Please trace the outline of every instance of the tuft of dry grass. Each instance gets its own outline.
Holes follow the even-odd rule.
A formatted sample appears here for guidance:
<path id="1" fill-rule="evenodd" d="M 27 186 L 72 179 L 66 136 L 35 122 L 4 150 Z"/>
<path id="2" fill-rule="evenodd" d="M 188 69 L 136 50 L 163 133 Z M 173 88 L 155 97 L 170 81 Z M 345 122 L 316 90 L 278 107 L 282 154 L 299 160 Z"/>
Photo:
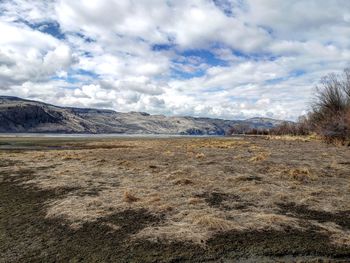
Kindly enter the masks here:
<path id="1" fill-rule="evenodd" d="M 349 144 L 350 143 L 341 139 L 333 138 L 333 139 L 329 141 L 329 140 L 325 139 L 323 140 L 328 141 L 332 144 L 338 147 L 348 146 Z"/>
<path id="2" fill-rule="evenodd" d="M 205 157 L 205 154 L 203 153 L 198 153 L 194 156 L 198 159 L 201 159 Z"/>
<path id="3" fill-rule="evenodd" d="M 258 154 L 257 155 L 250 158 L 249 161 L 254 163 L 263 161 L 269 158 L 270 154 L 271 153 L 266 152 L 262 152 Z"/>
<path id="4" fill-rule="evenodd" d="M 153 196 L 155 197 L 151 197 L 148 201 L 150 203 L 160 202 L 161 200 L 162 199 L 158 196 Z"/>
<path id="5" fill-rule="evenodd" d="M 104 223 L 102 224 L 110 228 L 112 230 L 109 232 L 114 232 L 120 230 L 120 226 L 118 226 L 114 224 L 107 222 L 108 223 Z"/>
<path id="6" fill-rule="evenodd" d="M 340 170 L 342 169 L 342 165 L 338 163 L 338 161 L 333 157 L 330 165 L 328 166 L 331 168 L 336 170 Z M 326 156 L 328 156 L 327 154 Z"/>
<path id="7" fill-rule="evenodd" d="M 163 213 L 170 212 L 174 210 L 174 207 L 170 205 L 166 204 L 162 205 L 158 207 L 159 212 Z"/>
<path id="8" fill-rule="evenodd" d="M 200 198 L 193 197 L 195 198 L 190 198 L 188 199 L 188 203 L 194 205 L 202 202 L 203 200 Z"/>
<path id="9" fill-rule="evenodd" d="M 293 168 L 288 171 L 289 175 L 292 179 L 303 182 L 313 179 L 314 179 L 314 177 L 309 169 L 310 168 L 304 167 L 300 167 L 302 168 Z"/>
<path id="10" fill-rule="evenodd" d="M 125 191 L 124 194 L 124 201 L 130 203 L 136 202 L 140 200 L 140 199 L 135 196 L 135 195 L 128 191 Z"/>
<path id="11" fill-rule="evenodd" d="M 249 142 L 243 140 L 233 139 L 228 139 L 230 140 L 224 139 L 218 139 L 214 140 L 210 139 L 204 139 L 202 140 L 192 140 L 192 143 L 189 144 L 188 148 L 191 149 L 207 148 L 208 149 L 232 149 L 241 147 L 245 145 L 249 145 Z"/>
<path id="12" fill-rule="evenodd" d="M 228 220 L 216 217 L 217 216 L 209 215 L 204 215 L 199 217 L 195 220 L 195 224 L 196 224 L 210 231 L 227 231 L 233 228 L 234 227 L 234 223 Z"/>
<path id="13" fill-rule="evenodd" d="M 270 135 L 266 136 L 266 139 L 269 140 L 275 140 L 292 141 L 298 141 L 305 142 L 316 141 L 320 141 L 322 138 L 316 134 L 311 134 L 309 135 L 302 136 L 300 135 Z"/>
<path id="14" fill-rule="evenodd" d="M 191 185 L 195 183 L 191 180 L 186 178 L 185 178 L 181 179 L 179 179 L 175 181 L 175 185 Z"/>
<path id="15" fill-rule="evenodd" d="M 168 150 L 164 152 L 164 155 L 169 156 L 173 156 L 174 154 L 174 153 Z"/>
<path id="16" fill-rule="evenodd" d="M 317 175 L 312 172 L 310 168 L 306 167 L 286 167 L 283 165 L 278 165 L 274 166 L 271 166 L 267 168 L 267 172 L 276 178 L 277 177 L 284 179 L 292 180 L 292 181 L 301 183 L 302 182 L 308 182 L 316 180 L 318 178 Z"/>

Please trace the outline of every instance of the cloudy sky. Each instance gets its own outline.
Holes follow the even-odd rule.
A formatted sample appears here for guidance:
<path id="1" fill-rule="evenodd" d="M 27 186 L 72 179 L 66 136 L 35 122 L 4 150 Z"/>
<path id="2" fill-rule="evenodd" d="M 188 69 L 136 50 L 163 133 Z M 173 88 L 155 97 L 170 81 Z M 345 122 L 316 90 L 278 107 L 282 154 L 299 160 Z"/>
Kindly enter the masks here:
<path id="1" fill-rule="evenodd" d="M 350 1 L 344 0 L 128 0 L 0 0 L 0 95 L 11 95 L 44 101 L 58 105 L 109 108 L 119 111 L 145 111 L 153 114 L 202 116 L 238 119 L 260 116 L 293 120 L 306 112 L 315 87 L 321 76 L 331 72 L 338 72 L 350 65 Z"/>

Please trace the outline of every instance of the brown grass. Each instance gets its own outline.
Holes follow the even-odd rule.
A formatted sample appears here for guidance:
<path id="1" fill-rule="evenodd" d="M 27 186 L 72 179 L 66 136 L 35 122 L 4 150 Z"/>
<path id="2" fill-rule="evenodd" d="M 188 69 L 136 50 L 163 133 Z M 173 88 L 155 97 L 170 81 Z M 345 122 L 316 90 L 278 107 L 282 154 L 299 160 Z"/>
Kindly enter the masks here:
<path id="1" fill-rule="evenodd" d="M 321 137 L 316 134 L 312 134 L 303 136 L 299 135 L 272 135 L 266 136 L 266 139 L 269 140 L 275 140 L 292 141 L 299 141 L 304 142 L 317 141 L 321 141 L 322 139 Z"/>
<path id="2" fill-rule="evenodd" d="M 271 153 L 266 152 L 263 152 L 259 153 L 255 156 L 252 157 L 248 160 L 251 162 L 259 162 L 264 161 L 269 158 L 270 154 Z"/>
<path id="3" fill-rule="evenodd" d="M 136 202 L 140 200 L 140 199 L 135 196 L 135 195 L 128 191 L 125 191 L 124 194 L 124 201 L 130 203 Z"/>
<path id="4" fill-rule="evenodd" d="M 295 180 L 304 182 L 310 180 L 315 179 L 315 178 L 310 171 L 309 168 L 305 167 L 300 167 L 302 168 L 294 168 L 292 169 L 288 172 L 291 178 Z"/>
<path id="5" fill-rule="evenodd" d="M 85 222 L 92 221 L 128 209 L 146 209 L 152 213 L 164 215 L 164 220 L 158 225 L 150 226 L 140 232 L 135 234 L 135 238 L 146 238 L 162 242 L 175 240 L 195 242 L 201 244 L 217 233 L 230 230 L 260 230 L 273 229 L 282 231 L 288 226 L 295 228 L 302 228 L 305 221 L 289 215 L 282 215 L 277 204 L 282 202 L 304 205 L 315 210 L 335 213 L 339 211 L 350 210 L 350 187 L 349 168 L 350 150 L 322 144 L 316 141 L 304 142 L 296 140 L 286 142 L 282 140 L 266 140 L 262 138 L 224 139 L 158 139 L 111 140 L 112 147 L 107 147 L 105 142 L 95 142 L 88 145 L 96 149 L 28 151 L 0 155 L 1 160 L 10 159 L 16 166 L 0 167 L 3 172 L 12 170 L 14 179 L 24 169 L 34 170 L 34 176 L 23 181 L 24 186 L 51 190 L 69 188 L 74 189 L 59 199 L 49 200 L 45 208 L 48 218 L 62 218 L 73 227 L 77 228 Z M 332 228 L 324 223 L 319 223 L 334 237 L 345 237 L 347 232 L 340 228 Z M 111 225 L 111 231 L 120 227 Z M 311 225 L 316 223 L 310 219 Z"/>
<path id="6" fill-rule="evenodd" d="M 203 202 L 202 201 L 202 199 L 200 198 L 189 198 L 188 201 L 188 203 L 193 205 L 196 204 Z"/>
<path id="7" fill-rule="evenodd" d="M 203 153 L 198 153 L 194 156 L 198 159 L 201 159 L 205 157 L 205 154 Z"/>
<path id="8" fill-rule="evenodd" d="M 175 185 L 190 185 L 195 183 L 191 180 L 186 178 L 182 179 L 179 179 L 175 181 Z"/>
<path id="9" fill-rule="evenodd" d="M 226 231 L 232 229 L 234 225 L 235 224 L 231 221 L 216 217 L 212 215 L 204 215 L 197 218 L 196 217 L 195 224 L 196 224 L 211 231 Z"/>

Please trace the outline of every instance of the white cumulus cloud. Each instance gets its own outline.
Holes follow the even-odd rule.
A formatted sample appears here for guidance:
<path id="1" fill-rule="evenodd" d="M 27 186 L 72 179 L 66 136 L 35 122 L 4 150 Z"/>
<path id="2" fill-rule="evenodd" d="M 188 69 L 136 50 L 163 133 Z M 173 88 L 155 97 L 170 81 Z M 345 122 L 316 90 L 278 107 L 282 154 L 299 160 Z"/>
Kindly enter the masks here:
<path id="1" fill-rule="evenodd" d="M 350 2 L 346 0 L 323 1 L 313 0 L 306 1 L 300 0 L 156 0 L 142 1 L 120 0 L 34 0 L 2 0 L 0 7 L 0 93 L 31 98 L 66 106 L 105 107 L 121 111 L 144 111 L 157 114 L 206 116 L 231 119 L 261 116 L 293 120 L 307 111 L 316 84 L 323 75 L 332 72 L 339 72 L 350 64 Z"/>

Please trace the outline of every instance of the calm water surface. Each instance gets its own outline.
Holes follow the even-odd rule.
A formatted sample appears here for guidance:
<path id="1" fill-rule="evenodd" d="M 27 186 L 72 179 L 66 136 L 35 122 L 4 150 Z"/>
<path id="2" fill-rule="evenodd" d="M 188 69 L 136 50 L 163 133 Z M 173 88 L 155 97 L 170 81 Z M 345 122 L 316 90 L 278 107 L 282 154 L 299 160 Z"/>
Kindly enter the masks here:
<path id="1" fill-rule="evenodd" d="M 49 138 L 177 138 L 188 137 L 192 138 L 215 137 L 222 137 L 224 136 L 214 135 L 186 135 L 164 134 L 67 134 L 47 133 L 0 133 L 0 139 L 1 137 L 24 138 L 29 137 L 42 138 L 40 137 Z"/>

